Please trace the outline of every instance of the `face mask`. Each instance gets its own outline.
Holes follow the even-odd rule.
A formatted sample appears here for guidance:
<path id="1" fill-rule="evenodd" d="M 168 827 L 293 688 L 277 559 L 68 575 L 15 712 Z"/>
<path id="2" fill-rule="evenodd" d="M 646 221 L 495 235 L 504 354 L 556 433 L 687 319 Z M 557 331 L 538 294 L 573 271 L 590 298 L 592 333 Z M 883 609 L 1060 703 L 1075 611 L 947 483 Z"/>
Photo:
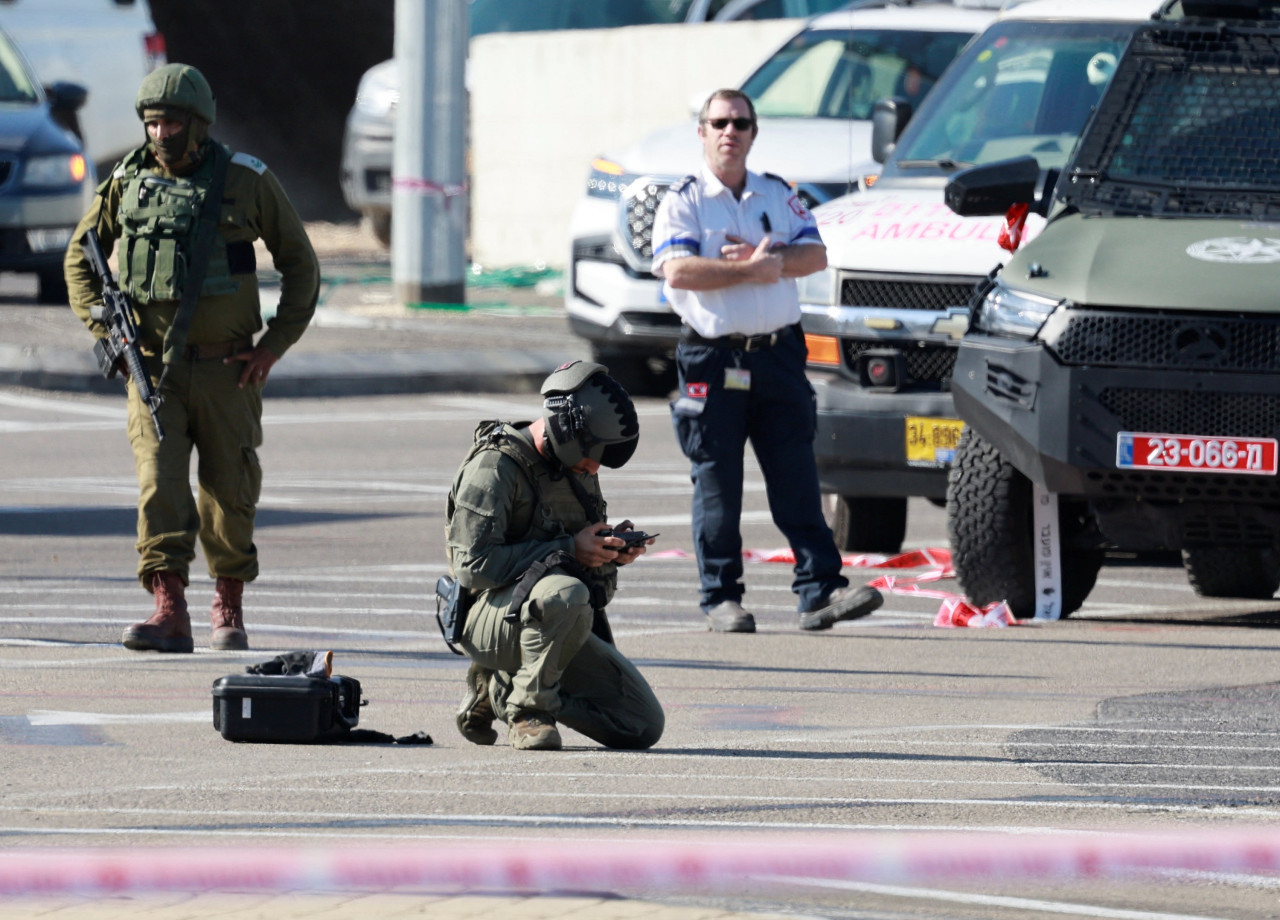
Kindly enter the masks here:
<path id="1" fill-rule="evenodd" d="M 151 140 L 151 148 L 158 160 L 165 166 L 172 166 L 180 162 L 186 155 L 191 137 L 191 127 L 189 122 L 183 129 L 161 140 Z"/>

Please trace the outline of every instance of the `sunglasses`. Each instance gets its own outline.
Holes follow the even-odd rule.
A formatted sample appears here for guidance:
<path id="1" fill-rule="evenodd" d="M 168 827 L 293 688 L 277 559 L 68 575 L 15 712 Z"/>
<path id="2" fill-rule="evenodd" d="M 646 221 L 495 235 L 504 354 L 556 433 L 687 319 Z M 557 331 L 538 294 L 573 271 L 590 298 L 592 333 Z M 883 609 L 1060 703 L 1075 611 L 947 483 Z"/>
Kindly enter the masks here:
<path id="1" fill-rule="evenodd" d="M 719 118 L 705 119 L 703 123 L 709 125 L 714 129 L 718 131 L 722 131 L 731 123 L 736 130 L 744 132 L 752 128 L 755 123 L 753 119 L 745 117 L 738 117 L 736 118 Z"/>

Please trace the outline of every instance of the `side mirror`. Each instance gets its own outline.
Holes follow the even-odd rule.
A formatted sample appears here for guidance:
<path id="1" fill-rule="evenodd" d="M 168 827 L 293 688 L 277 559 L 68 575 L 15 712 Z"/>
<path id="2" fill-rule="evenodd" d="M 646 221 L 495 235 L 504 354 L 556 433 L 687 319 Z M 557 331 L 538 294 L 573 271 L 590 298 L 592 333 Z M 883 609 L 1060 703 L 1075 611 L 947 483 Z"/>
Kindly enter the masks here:
<path id="1" fill-rule="evenodd" d="M 1059 169 L 1042 170 L 1033 156 L 1023 156 L 962 170 L 954 174 L 946 184 L 944 196 L 948 207 L 961 216 L 1004 216 L 1012 205 L 1027 204 L 1031 212 L 1046 216 L 1051 202 L 1053 189 L 1058 180 Z"/>
<path id="2" fill-rule="evenodd" d="M 882 164 L 886 162 L 893 152 L 898 139 L 912 117 L 913 105 L 903 97 L 890 97 L 878 100 L 874 106 L 872 118 L 872 156 L 875 161 Z"/>
<path id="3" fill-rule="evenodd" d="M 45 93 L 51 109 L 56 112 L 75 113 L 85 104 L 88 94 L 87 88 L 77 83 L 59 81 L 45 87 Z"/>

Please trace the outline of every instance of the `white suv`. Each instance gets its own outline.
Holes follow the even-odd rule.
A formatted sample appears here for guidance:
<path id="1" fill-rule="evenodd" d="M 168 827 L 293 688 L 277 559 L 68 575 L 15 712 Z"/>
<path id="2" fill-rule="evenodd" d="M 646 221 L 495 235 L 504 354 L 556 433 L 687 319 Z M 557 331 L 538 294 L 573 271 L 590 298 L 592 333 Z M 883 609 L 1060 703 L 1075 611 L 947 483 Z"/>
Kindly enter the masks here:
<path id="1" fill-rule="evenodd" d="M 810 207 L 855 189 L 879 168 L 870 158 L 871 115 L 877 98 L 910 92 L 920 99 L 972 37 L 993 21 L 995 11 L 946 2 L 868 4 L 815 18 L 763 62 L 740 86 L 755 105 L 760 127 L 748 165 L 755 171 L 776 173 L 794 184 L 801 199 Z M 696 134 L 696 119 L 653 133 L 628 148 L 599 157 L 591 165 L 585 189 L 571 219 L 566 304 L 571 330 L 591 342 L 594 355 L 634 391 L 664 393 L 674 382 L 673 360 L 680 322 L 662 297 L 661 284 L 650 272 L 652 220 L 659 201 L 670 184 L 697 169 L 703 155 Z"/>

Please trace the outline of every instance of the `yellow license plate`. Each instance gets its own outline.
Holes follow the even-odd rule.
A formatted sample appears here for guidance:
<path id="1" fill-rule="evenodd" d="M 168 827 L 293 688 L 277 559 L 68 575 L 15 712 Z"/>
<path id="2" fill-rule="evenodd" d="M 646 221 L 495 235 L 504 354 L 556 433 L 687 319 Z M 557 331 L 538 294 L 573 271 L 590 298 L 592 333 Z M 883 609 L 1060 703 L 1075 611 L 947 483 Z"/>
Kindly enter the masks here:
<path id="1" fill-rule="evenodd" d="M 961 420 L 948 418 L 918 417 L 907 417 L 905 423 L 905 439 L 906 459 L 909 465 L 933 466 L 938 467 L 949 465 L 953 460 L 956 446 L 965 425 Z"/>

